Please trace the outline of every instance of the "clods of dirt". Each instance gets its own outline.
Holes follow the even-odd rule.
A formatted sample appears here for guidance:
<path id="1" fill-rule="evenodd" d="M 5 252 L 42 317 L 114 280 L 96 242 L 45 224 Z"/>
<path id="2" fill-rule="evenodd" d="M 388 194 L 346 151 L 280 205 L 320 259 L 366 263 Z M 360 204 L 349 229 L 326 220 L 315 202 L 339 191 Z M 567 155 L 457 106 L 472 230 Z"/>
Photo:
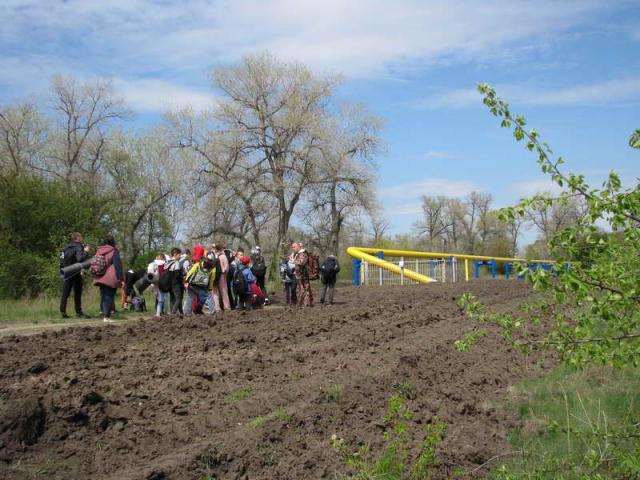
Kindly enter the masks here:
<path id="1" fill-rule="evenodd" d="M 463 315 L 454 300 L 470 290 L 492 309 L 514 312 L 533 296 L 525 283 L 514 280 L 474 282 L 469 284 L 337 289 L 335 305 L 298 309 L 276 306 L 259 311 L 187 318 L 169 317 L 122 326 L 80 327 L 28 337 L 14 336 L 0 339 L 0 478 L 13 480 L 37 478 L 62 479 L 195 479 L 276 479 L 331 478 L 348 470 L 329 446 L 333 433 L 354 446 L 368 442 L 373 453 L 381 452 L 387 401 L 395 393 L 402 392 L 413 415 L 410 433 L 415 456 L 425 427 L 437 417 L 448 424 L 447 435 L 437 451 L 441 463 L 433 478 L 447 478 L 455 469 L 472 470 L 509 447 L 505 438 L 516 420 L 500 406 L 512 384 L 536 372 L 531 365 L 551 366 L 553 359 L 532 355 L 527 360 L 504 344 L 499 335 L 487 335 L 469 353 L 458 352 L 452 343 L 476 325 Z"/>

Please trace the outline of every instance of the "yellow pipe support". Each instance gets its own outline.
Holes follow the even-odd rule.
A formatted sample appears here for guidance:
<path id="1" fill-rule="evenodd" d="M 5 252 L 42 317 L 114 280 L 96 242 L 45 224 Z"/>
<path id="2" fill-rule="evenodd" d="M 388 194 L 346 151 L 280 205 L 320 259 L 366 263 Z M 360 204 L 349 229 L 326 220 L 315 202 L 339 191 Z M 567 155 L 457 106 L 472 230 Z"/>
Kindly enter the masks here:
<path id="1" fill-rule="evenodd" d="M 401 269 L 398 265 L 379 258 L 371 254 L 383 253 L 385 257 L 404 257 L 427 258 L 449 258 L 453 257 L 457 259 L 464 260 L 465 280 L 469 282 L 469 271 L 468 260 L 494 260 L 500 262 L 513 262 L 553 264 L 555 262 L 547 260 L 529 260 L 513 258 L 458 254 L 448 253 L 422 252 L 387 249 L 360 247 L 349 247 L 346 252 L 352 257 L 360 259 L 385 269 L 405 276 L 420 283 L 427 283 L 436 282 L 435 279 L 405 268 Z"/>
<path id="2" fill-rule="evenodd" d="M 432 278 L 413 271 L 406 268 L 402 269 L 397 265 L 364 252 L 366 250 L 376 252 L 381 251 L 378 249 L 366 249 L 355 247 L 349 247 L 346 252 L 351 256 L 365 261 L 371 264 L 373 264 L 385 269 L 405 276 L 420 283 L 429 283 L 437 281 Z M 395 256 L 403 256 L 401 255 L 392 255 Z"/>

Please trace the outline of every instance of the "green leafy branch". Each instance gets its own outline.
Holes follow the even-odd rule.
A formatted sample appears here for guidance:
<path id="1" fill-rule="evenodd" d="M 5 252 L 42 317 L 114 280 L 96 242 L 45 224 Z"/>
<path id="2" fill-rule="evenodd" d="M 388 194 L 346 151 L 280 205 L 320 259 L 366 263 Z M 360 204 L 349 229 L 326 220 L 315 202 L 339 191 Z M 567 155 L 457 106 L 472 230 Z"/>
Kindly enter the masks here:
<path id="1" fill-rule="evenodd" d="M 550 208 L 557 204 L 561 206 L 577 199 L 583 202 L 584 214 L 571 225 L 557 232 L 548 243 L 556 263 L 551 271 L 522 264 L 516 267 L 545 299 L 519 316 L 501 313 L 487 313 L 485 307 L 476 299 L 462 296 L 460 303 L 465 313 L 481 322 L 492 322 L 500 326 L 504 337 L 510 339 L 524 350 L 533 346 L 556 347 L 569 364 L 579 366 L 594 362 L 619 366 L 640 363 L 640 234 L 640 187 L 624 189 L 620 178 L 613 170 L 598 189 L 587 184 L 583 175 L 565 173 L 560 169 L 564 162 L 562 157 L 553 158 L 553 152 L 534 128 L 528 128 L 525 117 L 512 113 L 507 103 L 486 83 L 478 86 L 485 104 L 493 115 L 501 118 L 501 126 L 512 130 L 515 141 L 525 142 L 527 150 L 536 153 L 538 166 L 563 190 L 558 196 L 540 195 L 520 200 L 516 206 L 502 209 L 500 215 L 503 221 L 526 215 L 528 210 Z M 517 342 L 513 340 L 513 333 L 529 324 L 544 322 L 550 327 L 543 339 L 532 337 L 532 332 L 523 331 Z M 475 332 L 471 332 L 458 342 L 458 348 L 466 349 L 480 338 Z M 640 149 L 640 128 L 631 135 L 629 142 L 630 147 Z M 611 231 L 603 231 L 598 225 L 607 224 Z"/>

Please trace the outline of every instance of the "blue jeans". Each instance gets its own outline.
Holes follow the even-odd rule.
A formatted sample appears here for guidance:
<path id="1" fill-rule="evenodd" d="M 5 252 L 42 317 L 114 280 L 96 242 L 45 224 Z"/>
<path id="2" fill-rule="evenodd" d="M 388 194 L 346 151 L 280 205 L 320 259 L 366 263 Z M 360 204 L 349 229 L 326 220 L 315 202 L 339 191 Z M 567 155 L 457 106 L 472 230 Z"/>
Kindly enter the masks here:
<path id="1" fill-rule="evenodd" d="M 192 316 L 192 305 L 193 301 L 196 297 L 201 298 L 206 298 L 206 303 L 209 308 L 209 312 L 213 314 L 213 301 L 212 297 L 206 287 L 199 287 L 190 285 L 185 292 L 185 297 L 183 305 L 183 311 L 185 316 Z"/>
<path id="2" fill-rule="evenodd" d="M 114 306 L 114 300 L 117 289 L 103 285 L 99 285 L 101 298 L 101 312 L 103 317 L 110 318 L 111 314 L 112 307 Z"/>
<path id="3" fill-rule="evenodd" d="M 170 292 L 164 292 L 158 291 L 156 309 L 156 315 L 160 315 L 162 313 L 168 313 L 169 309 L 170 301 Z"/>

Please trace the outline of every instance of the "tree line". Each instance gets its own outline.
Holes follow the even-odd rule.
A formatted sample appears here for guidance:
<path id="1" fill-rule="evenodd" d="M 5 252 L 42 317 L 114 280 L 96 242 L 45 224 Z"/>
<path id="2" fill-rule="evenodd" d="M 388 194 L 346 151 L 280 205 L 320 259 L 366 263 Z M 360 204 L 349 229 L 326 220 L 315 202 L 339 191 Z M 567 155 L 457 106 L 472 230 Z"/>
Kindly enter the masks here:
<path id="1" fill-rule="evenodd" d="M 432 251 L 471 254 L 513 258 L 519 255 L 532 259 L 552 258 L 547 244 L 558 233 L 575 224 L 584 216 L 585 204 L 579 197 L 570 197 L 561 202 L 550 204 L 543 202 L 535 202 L 527 206 L 522 215 L 505 220 L 500 218 L 499 209 L 492 209 L 493 198 L 490 194 L 473 192 L 463 198 L 440 196 L 423 196 L 421 205 L 422 209 L 422 218 L 413 225 L 417 235 L 421 238 L 423 247 Z M 522 234 L 527 228 L 533 228 L 539 238 L 521 252 Z"/>
<path id="2" fill-rule="evenodd" d="M 239 64 L 216 68 L 210 77 L 216 94 L 211 108 L 196 110 L 188 106 L 168 113 L 159 124 L 134 130 L 125 128 L 132 112 L 106 79 L 81 81 L 71 76 L 54 75 L 46 102 L 27 100 L 0 106 L 0 245 L 15 259 L 12 266 L 0 267 L 0 295 L 17 296 L 42 290 L 40 285 L 55 284 L 55 258 L 69 233 L 79 230 L 92 245 L 106 232 L 115 234 L 127 265 L 144 264 L 157 250 L 175 242 L 188 243 L 224 239 L 236 245 L 261 245 L 271 258 L 274 267 L 293 237 L 301 237 L 324 253 L 338 253 L 345 238 L 363 231 L 363 219 L 376 213 L 375 158 L 382 148 L 381 131 L 383 121 L 363 106 L 339 103 L 335 94 L 341 82 L 340 76 L 316 74 L 300 63 L 281 61 L 268 53 L 246 56 Z"/>

